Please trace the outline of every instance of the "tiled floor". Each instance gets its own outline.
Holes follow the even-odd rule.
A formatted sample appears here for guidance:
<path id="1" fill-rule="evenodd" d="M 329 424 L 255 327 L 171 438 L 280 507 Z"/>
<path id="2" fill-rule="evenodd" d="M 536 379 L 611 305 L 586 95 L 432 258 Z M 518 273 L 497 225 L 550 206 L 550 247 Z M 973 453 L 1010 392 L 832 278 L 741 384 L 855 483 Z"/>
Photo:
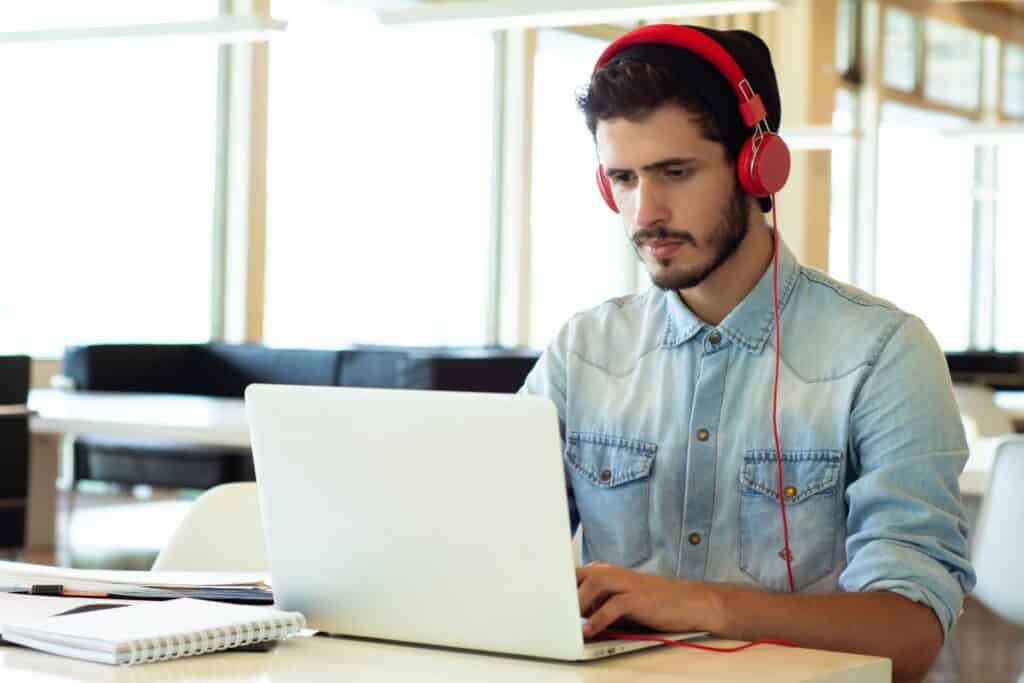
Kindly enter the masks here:
<path id="1" fill-rule="evenodd" d="M 147 569 L 184 515 L 191 501 L 177 493 L 156 491 L 148 500 L 138 500 L 126 494 L 92 493 L 61 494 L 58 536 L 59 549 L 54 553 L 29 554 L 20 558 L 26 561 L 77 567 Z M 1008 624 L 974 599 L 968 598 L 964 614 L 928 677 L 925 683 L 1018 683 L 1018 675 L 1024 674 L 1024 628 Z"/>

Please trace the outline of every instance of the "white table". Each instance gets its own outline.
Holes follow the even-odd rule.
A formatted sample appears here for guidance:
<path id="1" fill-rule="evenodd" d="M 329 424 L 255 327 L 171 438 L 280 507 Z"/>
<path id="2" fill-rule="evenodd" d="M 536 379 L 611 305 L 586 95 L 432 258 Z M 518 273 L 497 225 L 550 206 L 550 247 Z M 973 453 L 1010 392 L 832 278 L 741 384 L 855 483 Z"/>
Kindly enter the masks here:
<path id="1" fill-rule="evenodd" d="M 994 400 L 997 406 L 1007 412 L 1011 417 L 1011 419 L 1018 420 L 1024 419 L 1024 391 L 996 391 L 994 394 Z"/>
<path id="2" fill-rule="evenodd" d="M 665 647 L 584 663 L 562 663 L 362 640 L 297 636 L 267 653 L 222 653 L 131 667 L 116 667 L 70 659 L 19 648 L 0 647 L 0 680 L 22 683 L 136 683 L 177 681 L 231 683 L 333 683 L 337 681 L 383 682 L 432 681 L 447 683 L 525 681 L 533 683 L 614 683 L 628 682 L 718 683 L 752 681 L 763 683 L 889 683 L 891 672 L 889 659 L 777 646 L 759 646 L 738 653 L 724 654 Z M 713 641 L 717 645 L 729 645 L 730 641 Z"/>
<path id="3" fill-rule="evenodd" d="M 31 441 L 29 493 L 26 514 L 26 545 L 29 549 L 48 551 L 55 546 L 56 494 L 60 441 L 64 434 L 88 434 L 152 439 L 219 446 L 249 447 L 250 441 L 243 400 L 181 395 L 111 392 L 68 391 L 51 389 L 35 389 L 30 392 L 28 408 L 35 413 L 30 419 Z M 983 495 L 987 482 L 987 468 L 982 460 L 961 476 L 961 490 L 968 495 Z M 997 392 L 997 403 L 1016 417 L 1024 418 L 1024 392 Z"/>
<path id="4" fill-rule="evenodd" d="M 34 389 L 29 394 L 30 426 L 31 433 L 28 496 L 26 515 L 26 546 L 32 550 L 51 550 L 55 543 L 56 487 L 61 437 L 66 434 L 81 434 L 150 439 L 174 442 L 248 448 L 250 441 L 243 400 L 181 395 L 110 392 L 67 391 L 51 389 Z"/>
<path id="5" fill-rule="evenodd" d="M 970 455 L 960 479 L 960 487 L 962 495 L 980 497 L 984 495 L 988 487 L 989 473 L 991 469 L 995 446 L 1002 437 L 1011 436 L 1005 434 L 974 439 L 970 445 Z M 998 391 L 993 394 L 992 399 L 996 407 L 1006 413 L 1010 420 L 1017 422 L 1024 420 L 1024 391 Z"/>

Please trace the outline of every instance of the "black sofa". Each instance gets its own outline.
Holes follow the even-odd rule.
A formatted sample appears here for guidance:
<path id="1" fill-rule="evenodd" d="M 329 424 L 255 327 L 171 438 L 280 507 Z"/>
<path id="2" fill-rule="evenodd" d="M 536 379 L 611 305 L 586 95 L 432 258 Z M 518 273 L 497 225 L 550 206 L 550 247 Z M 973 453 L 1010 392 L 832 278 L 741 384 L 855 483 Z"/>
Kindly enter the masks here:
<path id="1" fill-rule="evenodd" d="M 1024 353 L 1014 352 L 979 351 L 966 351 L 962 352 L 946 352 L 945 355 L 953 382 L 969 384 L 982 384 L 997 390 L 1024 390 Z"/>
<path id="2" fill-rule="evenodd" d="M 422 389 L 511 393 L 517 391 L 538 357 L 534 351 L 493 347 L 467 348 L 439 348 L 360 346 L 336 350 L 280 349 L 256 345 L 210 343 L 177 345 L 92 345 L 68 347 L 63 355 L 63 373 L 78 390 L 170 393 L 241 398 L 248 384 L 263 383 Z M 74 442 L 74 479 L 88 479 L 127 484 L 204 488 L 227 482 L 251 480 L 255 477 L 249 450 L 149 441 L 80 436 Z"/>
<path id="3" fill-rule="evenodd" d="M 27 400 L 30 377 L 30 357 L 23 356 L 0 356 L 0 408 L 4 409 L 0 414 L 0 493 L 0 549 L 19 548 L 24 545 L 26 504 L 28 485 L 29 434 L 27 413 L 23 410 Z"/>

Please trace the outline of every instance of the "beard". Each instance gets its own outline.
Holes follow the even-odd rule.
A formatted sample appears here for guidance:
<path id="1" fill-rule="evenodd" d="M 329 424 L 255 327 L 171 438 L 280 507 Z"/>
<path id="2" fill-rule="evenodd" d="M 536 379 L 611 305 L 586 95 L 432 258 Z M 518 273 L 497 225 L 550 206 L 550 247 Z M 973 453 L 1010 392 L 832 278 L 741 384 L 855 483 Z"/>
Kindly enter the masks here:
<path id="1" fill-rule="evenodd" d="M 656 261 L 662 269 L 649 268 L 652 284 L 664 290 L 679 290 L 691 288 L 699 285 L 735 253 L 748 231 L 748 207 L 747 196 L 737 183 L 720 214 L 719 220 L 706 243 L 714 252 L 706 262 L 689 266 L 682 266 L 672 269 L 670 259 Z M 643 260 L 640 250 L 647 239 L 676 239 L 696 246 L 696 241 L 692 234 L 686 231 L 676 231 L 663 227 L 639 230 L 634 235 L 632 241 L 638 256 Z"/>

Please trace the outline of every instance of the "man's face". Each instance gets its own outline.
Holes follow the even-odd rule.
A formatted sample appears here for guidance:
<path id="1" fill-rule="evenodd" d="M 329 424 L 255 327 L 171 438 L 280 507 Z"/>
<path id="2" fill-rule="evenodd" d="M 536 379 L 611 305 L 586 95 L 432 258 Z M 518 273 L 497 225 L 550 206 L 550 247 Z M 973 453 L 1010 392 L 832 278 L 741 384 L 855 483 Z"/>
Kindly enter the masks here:
<path id="1" fill-rule="evenodd" d="M 699 285 L 734 253 L 747 233 L 749 204 L 747 197 L 737 183 L 734 166 L 727 158 L 723 144 L 704 139 L 699 126 L 685 110 L 675 105 L 664 105 L 638 122 L 620 118 L 597 122 L 596 137 L 598 154 L 609 180 L 629 238 L 656 285 L 664 289 L 685 289 Z"/>

